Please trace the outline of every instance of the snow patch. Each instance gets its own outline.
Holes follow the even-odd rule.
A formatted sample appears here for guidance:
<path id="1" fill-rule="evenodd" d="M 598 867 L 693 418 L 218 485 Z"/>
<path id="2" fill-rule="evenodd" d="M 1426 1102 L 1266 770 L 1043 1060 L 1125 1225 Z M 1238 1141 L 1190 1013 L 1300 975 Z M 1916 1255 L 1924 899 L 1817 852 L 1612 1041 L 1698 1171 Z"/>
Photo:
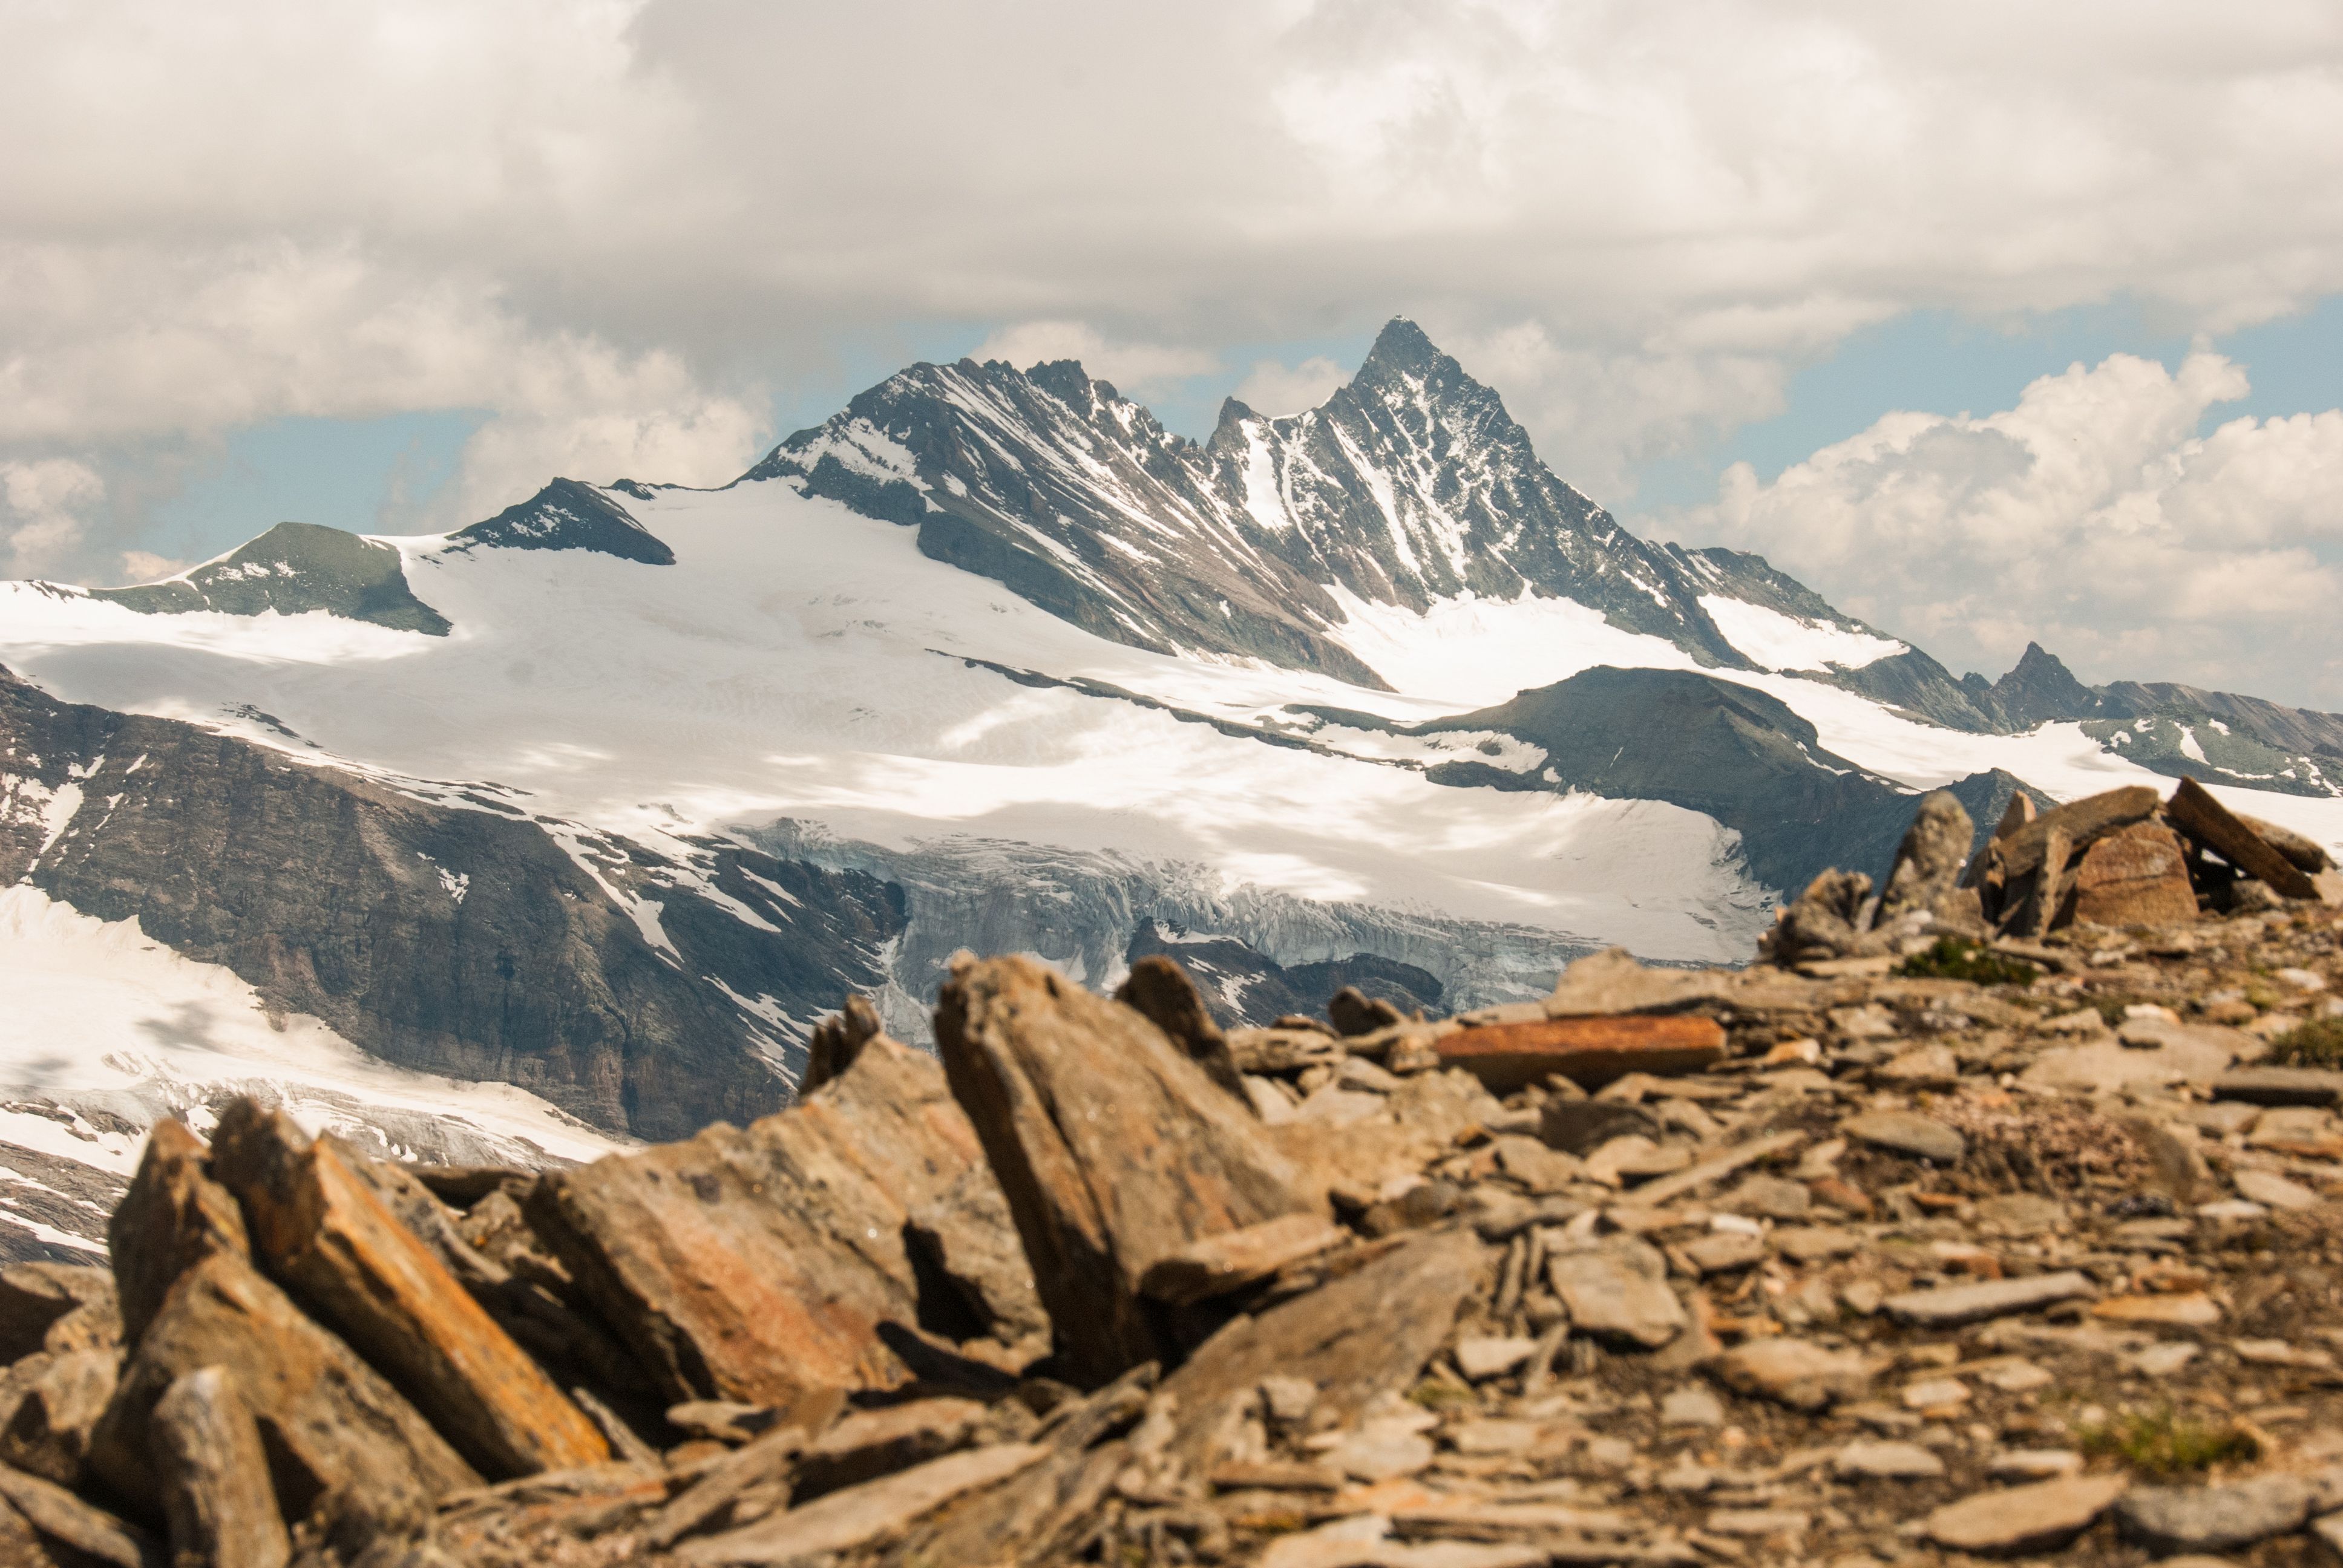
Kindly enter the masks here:
<path id="1" fill-rule="evenodd" d="M 1906 644 L 1830 624 L 1795 618 L 1769 608 L 1722 596 L 1703 594 L 1697 601 L 1737 651 L 1768 670 L 1858 669 L 1882 658 L 1910 651 Z"/>

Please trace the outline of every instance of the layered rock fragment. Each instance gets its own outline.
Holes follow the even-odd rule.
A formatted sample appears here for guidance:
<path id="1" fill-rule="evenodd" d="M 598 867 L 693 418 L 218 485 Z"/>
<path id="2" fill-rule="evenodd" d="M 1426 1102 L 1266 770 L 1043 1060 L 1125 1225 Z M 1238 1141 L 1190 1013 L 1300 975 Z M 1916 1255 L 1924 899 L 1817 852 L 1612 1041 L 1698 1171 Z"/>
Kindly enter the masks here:
<path id="1" fill-rule="evenodd" d="M 256 1252 L 266 1268 L 397 1383 L 482 1472 L 502 1477 L 600 1462 L 610 1457 L 608 1444 L 588 1417 L 560 1392 L 328 1145 L 311 1142 L 283 1112 L 265 1112 L 246 1100 L 224 1114 L 214 1148 L 213 1171 L 242 1201 Z"/>
<path id="2" fill-rule="evenodd" d="M 910 1372 L 879 1332 L 882 1323 L 911 1328 L 923 1322 L 922 1283 L 906 1239 L 906 1224 L 983 1168 L 984 1151 L 933 1060 L 881 1035 L 861 1044 L 850 1065 L 793 1108 L 742 1130 L 719 1123 L 690 1140 L 542 1177 L 528 1204 L 528 1218 L 571 1271 L 581 1292 L 633 1348 L 665 1400 L 724 1399 L 785 1407 L 831 1390 L 894 1387 Z M 993 1260 L 973 1265 L 956 1304 L 996 1302 L 1012 1334 L 1028 1331 L 1040 1313 L 1021 1300 L 1026 1277 Z"/>
<path id="3" fill-rule="evenodd" d="M 1174 1360 L 1174 1342 L 1141 1294 L 1141 1282 L 1151 1267 L 1198 1241 L 1291 1214 L 1323 1211 L 1303 1172 L 1273 1146 L 1258 1120 L 1151 1021 L 1135 1010 L 1091 995 L 1044 966 L 1018 957 L 969 964 L 942 989 L 936 1028 L 946 1072 L 1001 1184 L 1068 1363 L 1079 1378 L 1101 1383 L 1141 1362 Z"/>

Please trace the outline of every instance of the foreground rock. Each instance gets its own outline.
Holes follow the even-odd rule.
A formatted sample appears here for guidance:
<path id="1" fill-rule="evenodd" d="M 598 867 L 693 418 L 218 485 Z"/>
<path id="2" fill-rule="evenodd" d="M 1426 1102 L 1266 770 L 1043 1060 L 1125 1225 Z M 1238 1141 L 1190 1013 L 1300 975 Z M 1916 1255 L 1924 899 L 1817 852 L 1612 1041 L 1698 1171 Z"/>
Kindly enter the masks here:
<path id="1" fill-rule="evenodd" d="M 1063 1352 L 1077 1377 L 1101 1382 L 1142 1362 L 1172 1360 L 1174 1345 L 1141 1292 L 1149 1270 L 1201 1240 L 1321 1207 L 1305 1174 L 1274 1147 L 1261 1124 L 1146 1017 L 1089 994 L 1040 964 L 1013 957 L 969 965 L 944 987 L 937 1014 L 938 1041 L 953 1092 L 967 1109 L 1005 1193 Z"/>
<path id="2" fill-rule="evenodd" d="M 223 1118 L 214 1147 L 213 1170 L 241 1201 L 258 1257 L 318 1317 L 367 1354 L 482 1472 L 500 1478 L 601 1462 L 610 1456 L 604 1437 L 327 1145 L 311 1142 L 283 1112 L 266 1113 L 243 1101 Z"/>
<path id="3" fill-rule="evenodd" d="M 1935 1511 L 1926 1521 L 1926 1536 L 1940 1545 L 1982 1554 L 2010 1555 L 2052 1551 L 2066 1544 L 2104 1513 L 2127 1489 L 2127 1482 L 2121 1476 L 2098 1475 L 2073 1477 L 1978 1493 Z"/>
<path id="4" fill-rule="evenodd" d="M 635 1351 L 667 1402 L 718 1398 L 785 1407 L 830 1390 L 895 1387 L 913 1374 L 879 1332 L 882 1323 L 917 1324 L 942 1305 L 927 1300 L 904 1233 L 913 1212 L 946 1198 L 983 1165 L 983 1151 L 932 1060 L 881 1036 L 863 1045 L 850 1066 L 793 1109 L 741 1130 L 719 1124 L 688 1141 L 544 1177 L 528 1203 L 528 1220 L 573 1274 L 582 1293 Z M 1019 1285 L 990 1272 L 959 1288 L 939 1280 L 961 1309 Z M 960 1200 L 980 1210 L 999 1198 L 981 1190 Z"/>
<path id="5" fill-rule="evenodd" d="M 2028 940 L 1991 939 L 1942 888 L 1956 822 L 1937 807 L 1889 876 L 1903 911 L 1862 956 L 1732 971 L 1649 970 L 1615 951 L 1581 960 L 1545 999 L 1430 1020 L 1353 996 L 1263 1029 L 1225 1031 L 1168 962 L 1111 1001 L 1020 960 L 963 965 L 940 1024 L 952 1070 L 887 1040 L 868 1005 L 821 1026 L 823 1082 L 782 1116 L 558 1174 L 387 1166 L 250 1106 L 220 1106 L 217 1151 L 175 1123 L 157 1133 L 116 1220 L 115 1290 L 87 1271 L 0 1273 L 0 1324 L 18 1350 L 0 1384 L 0 1561 L 142 1568 L 167 1548 L 184 1562 L 340 1568 L 614 1568 L 620 1563 L 1397 1565 L 1948 1563 L 2029 1553 L 2117 1568 L 2140 1561 L 2310 1562 L 2342 1517 L 2343 1120 L 2331 1080 L 2343 1026 L 2343 913 L 2188 870 L 2199 909 L 2167 925 L 2053 924 Z M 2035 840 L 2059 910 L 2165 824 L 2125 799 L 2069 810 Z M 1564 1037 L 1659 1038 L 1688 1022 L 1708 1031 L 1714 1057 L 1572 1072 Z M 612 1456 L 498 1480 L 583 1419 Z M 1997 844 L 2055 817 L 2012 808 Z M 516 1446 L 483 1451 L 484 1407 Z M 510 1375 L 478 1383 L 483 1345 Z M 1210 1070 L 1219 1040 L 1237 1089 Z"/>

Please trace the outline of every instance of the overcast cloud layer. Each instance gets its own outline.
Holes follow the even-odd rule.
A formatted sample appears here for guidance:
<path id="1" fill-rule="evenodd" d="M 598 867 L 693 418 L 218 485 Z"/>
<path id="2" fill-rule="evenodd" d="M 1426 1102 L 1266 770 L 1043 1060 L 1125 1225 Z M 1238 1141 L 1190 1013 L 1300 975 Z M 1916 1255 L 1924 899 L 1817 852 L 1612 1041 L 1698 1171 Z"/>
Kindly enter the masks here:
<path id="1" fill-rule="evenodd" d="M 1855 329 L 1921 306 L 1995 317 L 2132 296 L 2182 330 L 2224 331 L 2343 290 L 2343 10 L 2323 0 L 2222 5 L 1531 4 L 1015 5 L 664 3 L 66 5 L 0 2 L 0 571 L 112 579 L 153 565 L 140 525 L 183 466 L 256 421 L 465 407 L 486 417 L 420 527 L 484 516 L 557 473 L 711 482 L 732 477 L 765 442 L 771 388 L 870 335 L 960 325 L 1014 359 L 1074 352 L 1131 390 L 1209 371 L 1273 412 L 1305 406 L 1350 367 L 1232 357 L 1229 346 L 1353 334 L 1403 311 L 1501 390 L 1565 477 L 1618 506 L 1638 465 L 1780 408 L 1789 372 Z M 1891 630 L 1996 670 L 2036 634 L 2091 677 L 2180 678 L 2343 707 L 2331 608 L 2343 558 L 2343 414 L 2195 431 L 2247 372 L 2206 356 L 2178 372 L 2122 358 L 2029 388 L 2008 412 L 1957 420 L 1895 416 L 1766 484 L 1743 471 L 1681 528 L 1767 553 Z"/>

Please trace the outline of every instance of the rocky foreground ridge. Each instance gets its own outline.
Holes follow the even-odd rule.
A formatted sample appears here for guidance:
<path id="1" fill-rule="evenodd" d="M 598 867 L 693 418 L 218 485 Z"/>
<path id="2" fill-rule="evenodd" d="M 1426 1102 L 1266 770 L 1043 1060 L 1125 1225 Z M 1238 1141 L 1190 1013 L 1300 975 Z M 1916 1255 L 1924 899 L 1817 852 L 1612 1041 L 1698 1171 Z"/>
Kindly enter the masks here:
<path id="1" fill-rule="evenodd" d="M 110 1269 L 25 1262 L 0 1280 L 0 1563 L 252 1565 L 1260 1563 L 1273 1568 L 1521 1568 L 1540 1563 L 1939 1563 L 2036 1553 L 2077 1563 L 2309 1563 L 2343 1558 L 2343 1012 L 2338 886 L 2322 853 L 2228 815 L 2187 785 L 2009 812 L 1981 852 L 1950 796 L 1927 799 L 1881 892 L 1831 872 L 1782 915 L 1765 963 L 1742 971 L 1646 969 L 1616 951 L 1573 964 L 1548 999 L 1430 1022 L 1345 990 L 1320 1017 L 1224 1031 L 1171 960 L 1144 959 L 1111 1000 L 1021 957 L 956 962 L 934 1017 L 940 1060 L 890 1040 L 860 998 L 820 1027 L 802 1102 L 753 1123 L 549 1173 L 389 1163 L 246 1100 L 207 1130 L 161 1122 L 110 1225 Z"/>

